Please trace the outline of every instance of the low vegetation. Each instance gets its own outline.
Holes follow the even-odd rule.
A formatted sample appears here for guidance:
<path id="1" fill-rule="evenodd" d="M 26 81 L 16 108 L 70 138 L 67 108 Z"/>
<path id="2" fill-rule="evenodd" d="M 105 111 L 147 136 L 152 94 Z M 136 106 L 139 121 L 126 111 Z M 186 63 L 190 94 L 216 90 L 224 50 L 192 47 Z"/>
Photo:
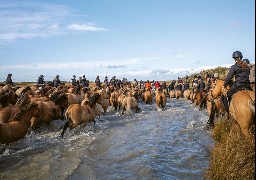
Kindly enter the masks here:
<path id="1" fill-rule="evenodd" d="M 205 179 L 255 179 L 255 130 L 254 132 L 255 126 L 252 127 L 250 137 L 245 139 L 240 132 L 239 127 L 230 120 L 228 119 L 221 119 L 216 125 L 213 131 L 212 135 L 215 141 L 215 146 L 212 148 L 211 153 L 210 163 L 208 168 L 205 173 Z"/>

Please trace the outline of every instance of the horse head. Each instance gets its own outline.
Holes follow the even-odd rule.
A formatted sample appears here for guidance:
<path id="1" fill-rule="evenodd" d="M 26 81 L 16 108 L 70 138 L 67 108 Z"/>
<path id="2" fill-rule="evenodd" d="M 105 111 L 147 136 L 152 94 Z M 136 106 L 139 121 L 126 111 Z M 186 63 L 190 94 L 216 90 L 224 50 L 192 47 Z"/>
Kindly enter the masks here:
<path id="1" fill-rule="evenodd" d="M 39 117 L 40 115 L 40 110 L 38 106 L 38 104 L 34 103 L 30 103 L 26 108 L 22 109 L 21 110 L 18 114 L 17 113 L 13 119 L 14 120 L 21 120 L 30 121 L 31 117 Z"/>
<path id="2" fill-rule="evenodd" d="M 95 107 L 96 103 L 100 103 L 101 97 L 102 96 L 98 93 L 96 93 L 92 95 L 89 99 L 89 104 L 91 107 Z"/>
<path id="3" fill-rule="evenodd" d="M 65 92 L 56 90 L 51 94 L 49 95 L 49 99 L 55 103 L 56 105 L 61 106 L 67 106 L 68 102 L 68 98 Z"/>

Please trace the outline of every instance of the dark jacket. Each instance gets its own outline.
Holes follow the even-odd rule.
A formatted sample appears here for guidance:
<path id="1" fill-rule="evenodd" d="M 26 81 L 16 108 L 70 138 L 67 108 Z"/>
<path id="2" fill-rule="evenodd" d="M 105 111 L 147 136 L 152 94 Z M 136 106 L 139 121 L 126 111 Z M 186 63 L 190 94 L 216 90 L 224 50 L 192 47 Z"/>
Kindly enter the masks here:
<path id="1" fill-rule="evenodd" d="M 80 81 L 80 83 L 81 85 L 86 86 L 86 78 L 83 77 Z"/>
<path id="2" fill-rule="evenodd" d="M 205 84 L 203 80 L 201 80 L 197 83 L 199 83 L 198 88 L 199 91 L 204 91 L 205 89 Z"/>
<path id="3" fill-rule="evenodd" d="M 7 77 L 6 81 L 6 85 L 13 85 L 13 83 L 11 77 Z"/>
<path id="4" fill-rule="evenodd" d="M 39 77 L 37 82 L 37 86 L 43 86 L 45 83 L 44 79 L 41 77 Z"/>
<path id="5" fill-rule="evenodd" d="M 188 89 L 189 89 L 189 83 L 186 82 L 183 86 L 183 91 L 184 91 Z"/>
<path id="6" fill-rule="evenodd" d="M 100 79 L 98 78 L 96 78 L 95 82 L 97 87 L 100 87 Z"/>
<path id="7" fill-rule="evenodd" d="M 231 79 L 235 76 L 235 80 L 234 84 L 238 87 L 241 87 L 250 85 L 249 75 L 250 73 L 250 69 L 248 68 L 244 69 L 237 63 L 235 63 L 235 64 L 231 66 L 231 67 L 224 83 L 224 87 L 225 87 L 230 84 Z"/>
<path id="8" fill-rule="evenodd" d="M 180 83 L 176 86 L 176 90 L 178 90 L 182 91 L 182 84 Z"/>
<path id="9" fill-rule="evenodd" d="M 57 87 L 60 85 L 61 85 L 61 83 L 59 79 L 60 78 L 54 78 L 53 83 L 54 86 Z"/>
<path id="10" fill-rule="evenodd" d="M 78 85 L 76 79 L 74 78 L 70 79 L 72 80 L 72 85 L 77 86 Z"/>

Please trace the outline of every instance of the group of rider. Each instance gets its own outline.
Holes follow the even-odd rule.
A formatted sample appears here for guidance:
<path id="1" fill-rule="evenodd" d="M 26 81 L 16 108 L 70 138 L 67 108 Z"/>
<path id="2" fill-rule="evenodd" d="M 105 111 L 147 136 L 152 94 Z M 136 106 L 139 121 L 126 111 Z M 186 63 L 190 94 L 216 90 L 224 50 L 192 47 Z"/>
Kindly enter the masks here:
<path id="1" fill-rule="evenodd" d="M 140 89 L 147 88 L 151 88 L 149 89 L 156 88 L 167 89 L 168 93 L 172 90 L 177 90 L 184 91 L 188 89 L 192 89 L 192 92 L 200 91 L 204 91 L 208 92 L 211 84 L 214 80 L 219 78 L 218 72 L 213 74 L 215 75 L 211 75 L 207 73 L 205 77 L 209 81 L 205 83 L 200 75 L 196 75 L 190 84 L 188 80 L 188 75 L 183 79 L 178 77 L 178 81 L 174 80 L 167 86 L 165 81 L 161 84 L 157 81 L 148 82 L 150 81 L 148 80 L 145 82 L 141 80 L 139 83 L 135 78 L 133 84 L 128 83 L 127 79 L 123 78 L 123 80 L 118 79 L 114 75 L 109 82 L 107 75 L 104 80 L 104 86 L 112 86 L 118 89 L 125 85 L 137 87 Z M 243 54 L 239 51 L 235 51 L 232 56 L 235 61 L 235 65 L 232 65 L 226 78 L 224 83 L 223 88 L 230 86 L 230 87 L 227 93 L 227 98 L 224 98 L 224 104 L 227 111 L 233 94 L 241 90 L 255 90 L 255 64 L 250 64 L 250 61 L 247 59 L 243 59 Z M 71 84 L 75 86 L 81 86 L 89 87 L 89 80 L 86 80 L 85 75 L 84 75 L 77 80 L 75 74 L 71 80 Z M 55 88 L 63 84 L 60 80 L 58 75 L 53 79 L 52 83 Z M 40 75 L 37 82 L 37 86 L 41 87 L 45 86 L 44 76 Z M 8 74 L 6 81 L 6 84 L 15 85 L 12 80 L 12 74 Z M 96 88 L 101 88 L 101 82 L 98 75 L 95 80 Z M 234 76 L 234 83 L 232 80 Z"/>

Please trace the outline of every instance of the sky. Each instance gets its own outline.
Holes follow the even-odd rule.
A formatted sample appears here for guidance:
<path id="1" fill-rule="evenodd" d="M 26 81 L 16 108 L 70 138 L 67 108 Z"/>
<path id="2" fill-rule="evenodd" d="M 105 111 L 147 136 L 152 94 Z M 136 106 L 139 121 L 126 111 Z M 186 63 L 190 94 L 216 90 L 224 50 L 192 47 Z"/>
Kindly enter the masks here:
<path id="1" fill-rule="evenodd" d="M 36 82 L 39 76 L 43 74 L 46 81 L 52 81 L 55 76 L 59 75 L 61 81 L 70 81 L 73 75 L 84 76 L 93 82 L 98 74 L 102 82 L 106 76 L 110 78 L 115 76 L 119 79 L 126 78 L 132 81 L 134 78 L 138 80 L 170 80 L 199 72 L 204 69 L 210 69 L 220 66 L 229 67 L 233 64 L 232 53 L 237 50 L 243 53 L 244 58 L 248 58 L 251 62 L 255 62 L 255 0 L 130 0 L 35 0 L 31 1 L 17 0 L 0 0 L 0 82 L 5 81 L 8 73 L 12 73 L 13 82 Z"/>

